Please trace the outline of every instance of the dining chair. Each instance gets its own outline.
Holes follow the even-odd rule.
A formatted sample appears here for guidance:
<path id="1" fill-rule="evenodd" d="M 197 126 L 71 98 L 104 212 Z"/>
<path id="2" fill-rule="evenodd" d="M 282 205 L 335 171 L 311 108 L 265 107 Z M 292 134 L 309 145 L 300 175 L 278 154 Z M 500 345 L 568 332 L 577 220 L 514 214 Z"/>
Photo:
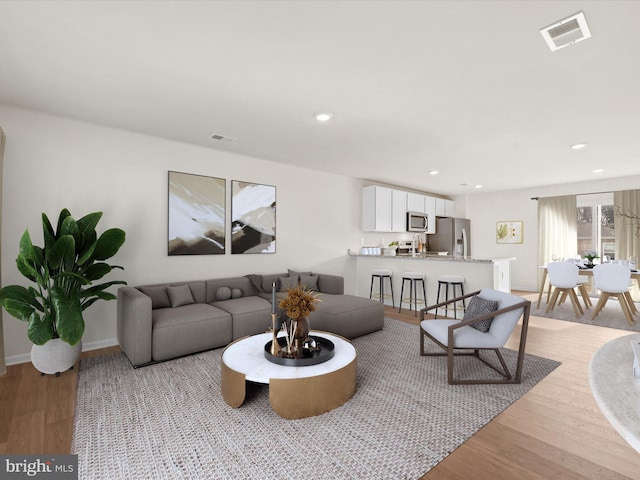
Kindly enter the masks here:
<path id="1" fill-rule="evenodd" d="M 633 315 L 637 311 L 629 290 L 631 283 L 631 272 L 628 266 L 620 263 L 607 263 L 596 265 L 593 269 L 594 282 L 596 287 L 601 293 L 593 314 L 592 319 L 595 319 L 611 296 L 617 297 L 621 308 L 629 325 L 634 325 L 634 320 Z"/>
<path id="2" fill-rule="evenodd" d="M 578 301 L 575 289 L 578 288 L 585 289 L 584 284 L 578 283 L 579 269 L 575 263 L 565 262 L 552 262 L 547 265 L 550 285 L 553 287 L 553 293 L 546 310 L 547 314 L 553 309 L 558 301 L 560 294 L 562 294 L 559 303 L 562 303 L 567 296 L 570 298 L 575 315 L 578 316 L 582 315 L 584 312 Z"/>

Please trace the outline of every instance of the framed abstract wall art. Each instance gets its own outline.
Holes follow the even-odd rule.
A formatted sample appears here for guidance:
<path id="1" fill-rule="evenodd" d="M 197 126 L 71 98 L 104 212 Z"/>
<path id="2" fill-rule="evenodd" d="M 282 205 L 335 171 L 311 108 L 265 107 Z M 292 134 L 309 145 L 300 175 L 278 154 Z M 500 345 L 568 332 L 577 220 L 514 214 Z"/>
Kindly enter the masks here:
<path id="1" fill-rule="evenodd" d="M 496 240 L 498 244 L 523 244 L 523 221 L 498 221 L 496 228 Z"/>
<path id="2" fill-rule="evenodd" d="M 232 183 L 231 254 L 256 253 L 276 253 L 276 187 L 272 186 L 238 181 L 234 180 Z"/>
<path id="3" fill-rule="evenodd" d="M 168 255 L 198 255 L 225 254 L 226 179 L 169 171 L 168 186 Z"/>

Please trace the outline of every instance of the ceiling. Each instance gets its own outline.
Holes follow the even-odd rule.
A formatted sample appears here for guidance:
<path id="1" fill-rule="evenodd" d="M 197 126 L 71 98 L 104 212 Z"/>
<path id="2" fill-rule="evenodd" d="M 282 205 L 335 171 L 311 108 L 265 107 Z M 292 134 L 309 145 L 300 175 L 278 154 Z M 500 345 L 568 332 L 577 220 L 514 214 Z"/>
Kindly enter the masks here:
<path id="1" fill-rule="evenodd" d="M 0 102 L 169 139 L 443 195 L 468 194 L 640 174 L 640 1 L 245 1 L 31 2 L 0 1 Z M 552 53 L 538 30 L 583 10 L 593 37 Z M 321 124 L 313 117 L 316 112 L 332 112 L 333 120 Z M 237 138 L 233 144 L 210 139 L 212 133 Z M 569 146 L 588 142 L 588 148 L 576 152 Z"/>

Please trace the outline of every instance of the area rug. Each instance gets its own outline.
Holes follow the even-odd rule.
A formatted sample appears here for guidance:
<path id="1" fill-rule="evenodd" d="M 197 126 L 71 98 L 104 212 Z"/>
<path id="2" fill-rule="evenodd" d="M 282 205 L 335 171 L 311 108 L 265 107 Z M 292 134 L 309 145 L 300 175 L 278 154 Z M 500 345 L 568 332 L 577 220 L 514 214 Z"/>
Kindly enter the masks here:
<path id="1" fill-rule="evenodd" d="M 579 323 L 633 331 L 640 331 L 640 315 L 634 315 L 635 321 L 633 325 L 629 325 L 621 309 L 619 302 L 614 298 L 610 298 L 604 307 L 595 319 L 591 320 L 598 298 L 591 298 L 592 305 L 589 309 L 585 309 L 583 299 L 579 297 L 580 304 L 585 314 L 576 316 L 571 303 L 568 299 L 560 305 L 556 305 L 549 313 L 546 312 L 547 304 L 545 295 L 541 301 L 540 308 L 536 308 L 537 302 L 537 294 L 525 296 L 532 301 L 531 315 L 540 317 L 551 318 Z M 636 302 L 636 307 L 639 307 Z"/>
<path id="2" fill-rule="evenodd" d="M 72 452 L 79 455 L 79 479 L 294 479 L 317 478 L 346 479 L 418 479 L 557 367 L 558 362 L 530 355 L 525 358 L 522 385 L 450 385 L 446 383 L 446 358 L 419 356 L 419 327 L 387 318 L 383 330 L 354 339 L 358 364 L 356 393 L 347 403 L 328 413 L 302 420 L 284 420 L 272 410 L 268 398 L 268 387 L 251 384 L 246 401 L 240 408 L 232 409 L 223 400 L 220 393 L 220 349 L 133 370 L 123 353 L 83 359 L 80 366 Z M 485 374 L 487 369 L 471 358 L 461 358 L 458 376 Z M 504 350 L 509 365 L 515 365 L 515 351 Z"/>

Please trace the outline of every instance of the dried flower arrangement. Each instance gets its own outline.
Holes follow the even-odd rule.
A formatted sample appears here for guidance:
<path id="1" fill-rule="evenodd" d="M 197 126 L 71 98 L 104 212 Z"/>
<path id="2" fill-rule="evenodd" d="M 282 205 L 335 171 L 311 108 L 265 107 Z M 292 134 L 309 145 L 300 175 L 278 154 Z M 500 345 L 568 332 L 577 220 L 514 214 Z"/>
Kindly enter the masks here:
<path id="1" fill-rule="evenodd" d="M 308 290 L 299 282 L 297 286 L 288 290 L 287 297 L 280 302 L 280 308 L 285 311 L 288 317 L 294 320 L 297 320 L 308 317 L 316 309 L 315 305 L 319 301 L 318 294 L 314 294 L 314 290 Z"/>
<path id="2" fill-rule="evenodd" d="M 288 290 L 287 297 L 281 301 L 279 305 L 283 312 L 289 317 L 288 328 L 285 322 L 282 323 L 282 329 L 286 331 L 287 350 L 288 354 L 295 356 L 309 333 L 309 326 L 306 320 L 309 315 L 316 310 L 316 303 L 319 301 L 318 294 L 314 294 L 313 290 L 309 290 L 300 283 L 297 286 Z"/>

